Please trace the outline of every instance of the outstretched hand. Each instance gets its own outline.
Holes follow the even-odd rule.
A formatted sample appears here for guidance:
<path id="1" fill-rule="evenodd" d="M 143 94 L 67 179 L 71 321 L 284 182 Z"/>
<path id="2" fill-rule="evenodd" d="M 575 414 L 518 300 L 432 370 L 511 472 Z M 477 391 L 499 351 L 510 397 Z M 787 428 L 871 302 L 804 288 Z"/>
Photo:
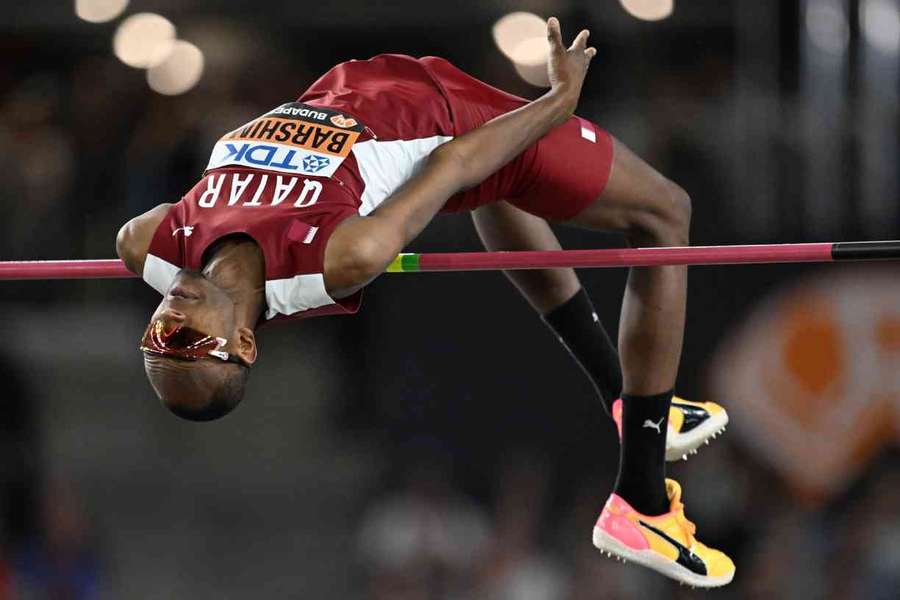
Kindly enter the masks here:
<path id="1" fill-rule="evenodd" d="M 596 48 L 587 46 L 587 42 L 590 32 L 586 29 L 581 31 L 567 49 L 563 44 L 558 18 L 552 17 L 547 22 L 547 30 L 550 47 L 550 54 L 548 64 L 548 72 L 552 90 L 567 96 L 571 102 L 571 112 L 574 112 L 591 59 L 597 54 Z"/>

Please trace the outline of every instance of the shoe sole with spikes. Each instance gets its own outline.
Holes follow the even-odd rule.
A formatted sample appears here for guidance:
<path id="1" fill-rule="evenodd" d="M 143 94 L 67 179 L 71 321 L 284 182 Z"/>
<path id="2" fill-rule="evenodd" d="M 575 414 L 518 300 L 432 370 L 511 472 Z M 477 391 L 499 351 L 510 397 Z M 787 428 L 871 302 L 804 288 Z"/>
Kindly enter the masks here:
<path id="1" fill-rule="evenodd" d="M 596 526 L 593 531 L 593 545 L 600 550 L 602 554 L 625 564 L 630 561 L 658 572 L 681 583 L 692 587 L 711 588 L 723 586 L 731 582 L 734 576 L 733 572 L 728 575 L 717 577 L 699 575 L 671 560 L 665 558 L 651 550 L 635 550 L 628 547 Z"/>
<path id="2" fill-rule="evenodd" d="M 696 454 L 701 445 L 707 444 L 724 432 L 729 421 L 727 412 L 723 411 L 711 414 L 702 422 L 692 429 L 683 433 L 676 432 L 670 427 L 667 433 L 666 448 L 666 461 L 686 460 L 691 455 Z"/>

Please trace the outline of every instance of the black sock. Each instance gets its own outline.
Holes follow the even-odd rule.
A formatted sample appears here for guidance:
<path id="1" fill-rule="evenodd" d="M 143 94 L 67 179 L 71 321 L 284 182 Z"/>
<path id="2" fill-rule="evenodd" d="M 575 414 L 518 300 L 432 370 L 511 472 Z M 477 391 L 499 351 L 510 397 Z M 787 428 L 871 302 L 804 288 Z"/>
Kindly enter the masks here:
<path id="1" fill-rule="evenodd" d="M 622 434 L 619 469 L 615 492 L 639 512 L 648 515 L 658 515 L 669 511 L 670 507 L 665 488 L 665 456 L 668 415 L 673 392 L 667 392 L 651 396 L 622 395 Z"/>
<path id="2" fill-rule="evenodd" d="M 588 296 L 582 287 L 572 298 L 544 315 L 543 319 L 554 331 L 594 384 L 608 414 L 611 414 L 611 405 L 619 397 L 622 387 L 622 374 L 617 351 L 600 321 Z"/>

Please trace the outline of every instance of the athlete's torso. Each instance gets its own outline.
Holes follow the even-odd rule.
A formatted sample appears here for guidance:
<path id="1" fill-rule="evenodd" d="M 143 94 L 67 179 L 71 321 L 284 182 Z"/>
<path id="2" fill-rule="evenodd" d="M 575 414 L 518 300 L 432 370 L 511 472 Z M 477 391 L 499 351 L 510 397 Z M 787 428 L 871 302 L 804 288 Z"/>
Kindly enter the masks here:
<path id="1" fill-rule="evenodd" d="M 479 105 L 495 113 L 504 102 L 511 108 L 522 101 L 476 81 L 441 59 L 382 55 L 366 61 L 351 61 L 336 66 L 309 87 L 297 101 L 281 106 L 224 135 L 215 145 L 204 177 L 179 201 L 159 226 L 150 247 L 143 278 L 163 293 L 179 268 L 199 268 L 204 250 L 217 239 L 233 233 L 249 234 L 261 247 L 266 258 L 267 319 L 356 312 L 360 295 L 335 302 L 325 291 L 323 275 L 324 252 L 329 236 L 341 221 L 354 214 L 367 215 L 412 175 L 433 149 L 479 123 Z M 451 198 L 449 210 L 464 208 Z M 445 86 L 456 86 L 452 101 Z"/>

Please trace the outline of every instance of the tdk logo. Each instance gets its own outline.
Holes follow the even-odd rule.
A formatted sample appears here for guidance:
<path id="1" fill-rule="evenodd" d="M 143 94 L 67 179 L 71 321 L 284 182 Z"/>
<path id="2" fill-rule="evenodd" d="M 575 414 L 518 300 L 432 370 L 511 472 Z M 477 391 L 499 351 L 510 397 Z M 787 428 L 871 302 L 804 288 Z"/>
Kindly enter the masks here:
<path id="1" fill-rule="evenodd" d="M 221 147 L 226 153 L 220 160 L 211 160 L 208 168 L 213 168 L 220 165 L 237 163 L 255 167 L 275 169 L 285 171 L 302 171 L 308 173 L 316 173 L 330 166 L 332 160 L 327 157 L 276 144 L 263 144 L 233 143 L 228 142 L 217 144 L 217 149 Z"/>
<path id="2" fill-rule="evenodd" d="M 328 166 L 330 158 L 312 155 L 309 155 L 303 158 L 303 171 L 311 173 L 315 173 Z"/>

